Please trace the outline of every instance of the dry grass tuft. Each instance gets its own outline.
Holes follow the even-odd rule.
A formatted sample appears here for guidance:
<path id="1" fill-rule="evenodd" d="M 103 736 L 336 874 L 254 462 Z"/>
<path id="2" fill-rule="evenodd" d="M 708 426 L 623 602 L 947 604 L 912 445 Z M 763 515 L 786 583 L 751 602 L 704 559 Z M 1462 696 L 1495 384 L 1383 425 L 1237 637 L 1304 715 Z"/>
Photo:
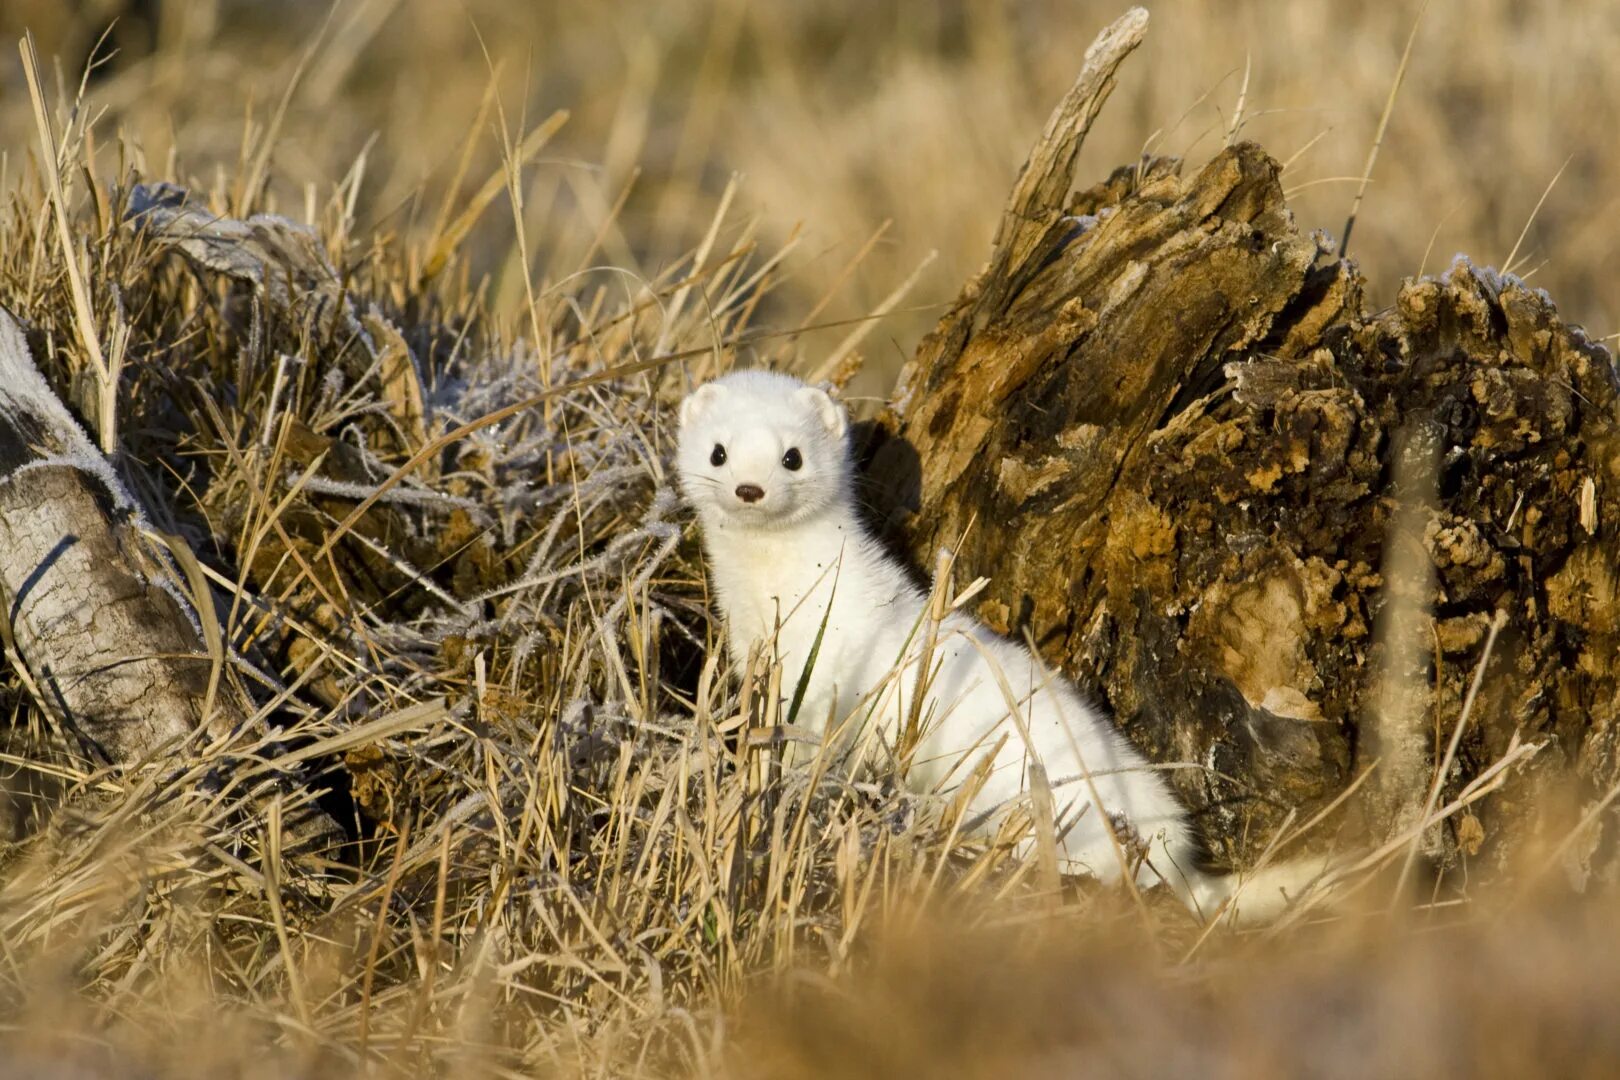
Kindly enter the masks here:
<path id="1" fill-rule="evenodd" d="M 158 30 L 80 98 L 66 69 L 42 68 L 41 111 L 8 97 L 0 231 L 0 303 L 25 320 L 45 374 L 102 439 L 157 528 L 185 542 L 209 584 L 232 678 L 261 706 L 253 728 L 228 747 L 187 748 L 113 775 L 58 744 L 10 666 L 0 692 L 13 722 L 2 770 L 19 831 L 0 850 L 0 1053 L 15 1072 L 162 1075 L 666 1073 L 773 1075 L 1107 1071 L 1313 1072 L 1553 1069 L 1620 1049 L 1582 1038 L 1614 993 L 1613 913 L 1522 888 L 1404 918 L 1381 913 L 1412 835 L 1360 852 L 1356 881 L 1379 902 L 1256 938 L 1200 931 L 1152 896 L 1146 908 L 1071 884 L 1054 894 L 1008 856 L 1012 839 L 964 840 L 956 806 L 785 764 L 768 672 L 740 687 L 723 670 L 695 546 L 667 474 L 673 404 L 692 383 L 739 363 L 849 360 L 929 321 L 925 312 L 855 339 L 864 313 L 916 303 L 897 288 L 931 246 L 944 251 L 926 296 L 943 297 L 981 257 L 1014 167 L 1079 52 L 1048 47 L 1043 24 L 1088 41 L 1096 22 L 1030 5 L 1025 22 L 951 5 L 863 42 L 809 7 L 648 9 L 677 42 L 661 51 L 593 10 L 562 20 L 539 5 L 470 4 L 491 47 L 491 74 L 457 5 L 356 0 L 326 23 L 290 8 L 309 51 L 257 33 L 244 3 L 164 4 Z M 1435 98 L 1436 49 L 1420 47 L 1357 236 L 1371 262 L 1411 257 L 1388 250 L 1430 200 L 1391 163 L 1416 159 L 1405 104 Z M 1092 159 L 1133 159 L 1144 132 L 1191 104 L 1201 77 L 1160 57 L 1135 68 L 1136 101 L 1114 101 Z M 287 810 L 318 788 L 353 835 L 352 872 L 275 859 L 262 796 L 280 790 Z M 1346 85 L 1387 90 L 1383 15 L 1349 35 L 1337 14 L 1299 29 L 1337 43 Z M 193 241 L 222 222 L 248 222 L 226 268 L 198 255 Z M 1284 98 L 1293 60 L 1266 53 L 1245 101 Z M 1512 240 L 1523 216 L 1462 212 L 1459 235 Z M 194 215 L 169 223 L 144 200 L 159 179 L 184 185 Z M 1256 27 L 1219 21 L 1194 53 L 1230 59 Z M 1512 31 L 1474 14 L 1471 33 L 1571 32 L 1537 8 Z M 1600 162 L 1581 160 L 1559 191 L 1594 200 Z M 1157 12 L 1173 50 L 1210 15 Z M 1547 158 L 1609 150 L 1573 123 Z M 1570 266 L 1605 264 L 1611 241 L 1572 239 Z M 499 45 L 526 36 L 553 62 L 526 68 Z M 1613 322 L 1599 289 L 1574 284 L 1563 293 Z M 1559 236 L 1569 204 L 1550 198 L 1537 226 Z M 1160 150 L 1197 146 L 1192 122 L 1157 137 Z M 1594 39 L 1608 8 L 1568 6 Z M 90 48 L 74 24 L 44 50 Z M 580 105 L 567 126 L 550 104 Z"/>

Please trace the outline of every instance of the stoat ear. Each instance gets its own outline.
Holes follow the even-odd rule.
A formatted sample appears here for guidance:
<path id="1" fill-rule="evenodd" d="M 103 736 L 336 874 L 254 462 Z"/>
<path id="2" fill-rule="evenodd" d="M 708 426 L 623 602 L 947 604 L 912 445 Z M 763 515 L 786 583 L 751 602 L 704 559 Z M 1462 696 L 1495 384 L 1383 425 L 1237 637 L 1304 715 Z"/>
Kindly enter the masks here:
<path id="1" fill-rule="evenodd" d="M 833 439 L 841 439 L 846 433 L 848 426 L 848 419 L 845 409 L 820 387 L 807 386 L 795 391 L 795 399 L 813 410 Z"/>
<path id="2" fill-rule="evenodd" d="M 704 411 L 724 394 L 724 387 L 711 382 L 696 389 L 682 401 L 679 411 L 679 419 L 682 427 L 689 426 L 697 421 Z"/>

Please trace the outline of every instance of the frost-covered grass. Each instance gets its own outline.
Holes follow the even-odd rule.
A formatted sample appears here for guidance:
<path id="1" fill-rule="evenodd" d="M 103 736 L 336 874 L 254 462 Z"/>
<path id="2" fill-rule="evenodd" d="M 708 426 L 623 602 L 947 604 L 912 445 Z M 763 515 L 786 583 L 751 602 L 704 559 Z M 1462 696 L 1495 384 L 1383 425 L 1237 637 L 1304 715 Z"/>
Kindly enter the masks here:
<path id="1" fill-rule="evenodd" d="M 675 403 L 691 384 L 736 364 L 870 357 L 868 380 L 882 385 L 895 322 L 860 340 L 868 311 L 917 301 L 894 291 L 929 247 L 947 251 L 931 299 L 949 295 L 981 257 L 1013 169 L 1079 54 L 1043 48 L 1036 77 L 1020 82 L 1016 22 L 981 24 L 966 8 L 932 23 L 926 48 L 894 29 L 897 59 L 863 107 L 839 111 L 800 76 L 823 22 L 797 14 L 717 15 L 687 54 L 631 54 L 611 77 L 589 68 L 591 17 L 538 36 L 547 101 L 576 105 L 596 169 L 560 153 L 548 112 L 482 94 L 490 80 L 455 6 L 369 2 L 342 8 L 278 114 L 288 64 L 243 134 L 245 95 L 229 92 L 293 54 L 177 15 L 156 55 L 120 66 L 78 110 L 45 79 L 73 254 L 60 245 L 32 109 L 0 105 L 8 152 L 0 220 L 0 302 L 27 322 L 46 379 L 117 452 L 112 463 L 157 530 L 183 539 L 208 577 L 232 664 L 262 714 L 231 748 L 187 747 L 114 775 L 61 748 L 24 684 L 5 669 L 13 798 L 64 803 L 0 856 L 0 1071 L 164 1075 L 666 1073 L 814 1076 L 1130 1072 L 1560 1072 L 1616 1055 L 1606 1039 L 1614 917 L 1603 904 L 1544 898 L 1563 847 L 1512 883 L 1468 901 L 1388 912 L 1405 843 L 1367 861 L 1354 902 L 1272 934 L 1203 933 L 1171 899 L 1045 888 L 999 844 L 961 835 L 960 809 L 809 767 L 785 771 L 772 672 L 740 685 L 725 672 L 692 531 L 667 473 Z M 127 217 L 135 181 L 182 183 L 204 220 L 281 213 L 291 249 L 312 241 L 314 277 L 260 290 L 194 263 Z M 260 799 L 277 778 L 289 803 L 321 787 L 355 839 L 346 871 L 276 857 Z M 529 16 L 477 4 L 497 60 Z M 1416 193 L 1362 211 L 1370 253 L 1381 221 L 1423 211 Z M 125 364 L 107 412 L 87 333 Z M 730 56 L 764 97 L 738 117 L 740 92 L 714 55 Z M 965 130 L 995 145 L 956 146 L 948 169 L 923 149 Z M 1140 149 L 1130 146 L 1100 129 L 1094 156 L 1110 166 Z M 1157 87 L 1192 77 L 1145 63 L 1130 78 Z M 621 201 L 635 161 L 661 168 Z M 671 80 L 692 109 L 669 125 Z M 716 164 L 758 167 L 728 186 Z M 366 124 L 398 107 L 371 148 Z M 1154 33 L 1187 33 L 1162 10 Z"/>

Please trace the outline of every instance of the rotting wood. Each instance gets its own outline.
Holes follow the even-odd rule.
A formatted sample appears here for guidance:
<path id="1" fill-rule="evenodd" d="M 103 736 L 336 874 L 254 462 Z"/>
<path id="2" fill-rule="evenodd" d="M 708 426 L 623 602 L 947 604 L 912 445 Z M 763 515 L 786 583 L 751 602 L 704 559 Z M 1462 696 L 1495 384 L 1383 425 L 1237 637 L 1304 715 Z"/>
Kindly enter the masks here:
<path id="1" fill-rule="evenodd" d="M 1472 853 L 1532 806 L 1598 798 L 1620 779 L 1615 732 L 1620 729 L 1620 388 L 1611 356 L 1561 319 L 1548 296 L 1459 259 L 1442 278 L 1406 281 L 1392 308 L 1370 311 L 1356 265 L 1334 257 L 1327 237 L 1300 234 L 1284 201 L 1277 163 L 1254 144 L 1233 145 L 1188 177 L 1174 160 L 1143 160 L 1070 197 L 1073 162 L 1113 70 L 1143 30 L 1135 13 L 1105 33 L 1025 166 L 990 260 L 918 349 L 868 450 L 870 490 L 895 538 L 925 567 L 941 547 L 955 548 L 961 575 L 991 577 L 977 612 L 1003 632 L 1032 635 L 1045 656 L 1087 686 L 1154 760 L 1200 765 L 1171 774 L 1225 861 L 1249 863 L 1291 810 L 1324 806 L 1372 759 L 1367 720 L 1389 652 L 1372 631 L 1391 595 L 1382 576 L 1387 542 L 1416 545 L 1435 576 L 1419 606 L 1425 648 L 1402 680 L 1417 691 L 1428 762 L 1450 731 L 1495 612 L 1508 613 L 1448 793 L 1493 759 L 1514 732 L 1550 740 L 1527 779 L 1430 842 L 1433 854 Z M 1429 783 L 1425 773 L 1408 792 L 1373 783 L 1354 804 L 1362 825 L 1387 831 Z M 1438 462 L 1433 492 L 1402 492 L 1392 485 L 1394 447 L 1405 439 Z M 1423 507 L 1419 534 L 1389 537 L 1402 501 Z"/>

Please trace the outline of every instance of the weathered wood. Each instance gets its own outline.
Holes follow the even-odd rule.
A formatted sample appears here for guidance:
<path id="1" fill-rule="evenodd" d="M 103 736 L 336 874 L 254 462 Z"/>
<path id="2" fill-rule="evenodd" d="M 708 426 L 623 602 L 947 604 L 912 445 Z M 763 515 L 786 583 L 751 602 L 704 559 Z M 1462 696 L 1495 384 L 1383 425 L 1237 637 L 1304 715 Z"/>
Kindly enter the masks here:
<path id="1" fill-rule="evenodd" d="M 10 314 L 0 309 L 0 597 L 5 603 L 7 653 L 25 670 L 30 689 L 94 761 L 127 768 L 181 751 L 202 731 L 211 739 L 239 737 L 256 710 L 235 681 L 216 671 L 195 613 L 173 582 L 175 576 L 143 531 L 143 516 L 116 475 L 35 368 L 23 330 Z M 299 842 L 330 841 L 338 836 L 336 824 L 322 814 L 291 824 Z"/>
<path id="2" fill-rule="evenodd" d="M 1495 612 L 1508 617 L 1448 791 L 1499 752 L 1513 731 L 1552 738 L 1535 775 L 1563 785 L 1572 766 L 1588 799 L 1620 781 L 1615 749 L 1620 621 L 1620 387 L 1610 355 L 1560 320 L 1551 300 L 1516 281 L 1458 262 L 1443 278 L 1406 282 L 1393 308 L 1368 312 L 1355 265 L 1333 258 L 1326 240 L 1300 234 L 1284 202 L 1277 164 L 1255 145 L 1230 146 L 1190 178 L 1173 161 L 1144 161 L 1065 201 L 1067 182 L 1016 192 L 1008 213 L 1035 232 L 997 251 L 906 366 L 870 469 L 874 493 L 920 566 L 943 545 L 957 550 L 959 573 L 991 577 L 977 610 L 999 630 L 1032 636 L 1047 657 L 1090 687 L 1152 758 L 1204 765 L 1173 774 L 1223 858 L 1249 862 L 1290 810 L 1323 806 L 1369 764 L 1377 679 L 1396 655 L 1373 631 L 1392 594 L 1383 578 L 1391 543 L 1413 545 L 1435 572 L 1416 604 L 1424 648 L 1398 676 L 1417 691 L 1423 748 L 1445 744 Z M 1397 791 L 1367 784 L 1358 805 L 1363 822 L 1384 830 L 1423 795 L 1432 756 Z M 1433 491 L 1403 492 L 1392 486 L 1394 448 L 1402 439 L 1435 463 Z M 1530 801 L 1521 790 L 1463 825 L 1467 850 Z M 1031 160 L 1074 161 L 1073 128 L 1053 120 Z M 1422 507 L 1417 535 L 1390 534 L 1402 500 Z"/>

